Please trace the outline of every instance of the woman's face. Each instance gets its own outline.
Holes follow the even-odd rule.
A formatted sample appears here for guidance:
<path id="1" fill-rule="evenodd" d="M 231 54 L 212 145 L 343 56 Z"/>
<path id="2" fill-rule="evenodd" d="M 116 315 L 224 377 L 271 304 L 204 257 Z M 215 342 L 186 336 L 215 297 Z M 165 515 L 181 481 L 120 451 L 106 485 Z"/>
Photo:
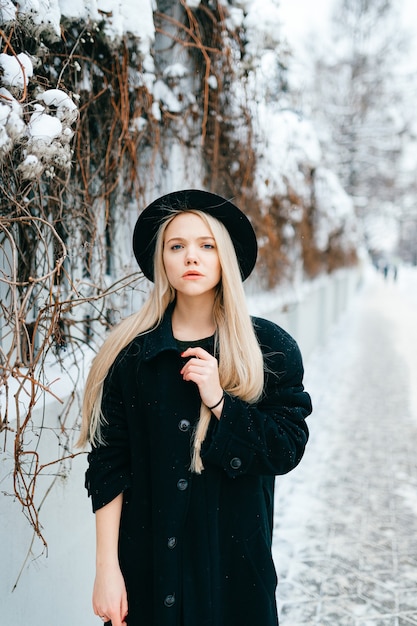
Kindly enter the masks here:
<path id="1" fill-rule="evenodd" d="M 221 267 L 215 241 L 211 231 L 204 221 L 196 214 L 185 212 L 177 215 L 166 228 L 164 237 L 163 260 L 168 280 L 177 293 L 190 296 L 198 296 L 215 290 L 221 278 Z"/>

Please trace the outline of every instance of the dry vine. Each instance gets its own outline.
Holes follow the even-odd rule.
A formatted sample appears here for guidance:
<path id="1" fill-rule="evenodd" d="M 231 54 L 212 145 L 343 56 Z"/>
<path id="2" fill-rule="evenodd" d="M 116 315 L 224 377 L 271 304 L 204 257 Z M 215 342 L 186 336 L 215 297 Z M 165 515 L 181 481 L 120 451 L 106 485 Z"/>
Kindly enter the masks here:
<path id="1" fill-rule="evenodd" d="M 275 285 L 285 269 L 281 232 L 287 213 L 288 198 L 279 198 L 269 207 L 261 207 L 254 186 L 255 155 L 250 108 L 245 101 L 244 87 L 237 94 L 232 86 L 245 81 L 239 68 L 245 56 L 242 32 L 227 30 L 225 9 L 220 2 L 203 3 L 192 11 L 183 0 L 179 3 L 167 3 L 173 9 L 154 13 L 157 36 L 170 41 L 192 69 L 190 81 L 197 105 L 184 106 L 180 114 L 160 105 L 160 120 L 155 115 L 155 101 L 144 80 L 135 80 L 144 70 L 136 41 L 127 37 L 117 44 L 107 42 L 103 25 L 62 21 L 62 36 L 59 42 L 38 41 L 23 25 L 17 23 L 0 32 L 0 51 L 15 56 L 23 50 L 40 59 L 35 75 L 18 95 L 27 122 L 38 93 L 53 87 L 78 98 L 78 119 L 73 122 L 72 161 L 71 170 L 57 162 L 37 177 L 25 178 L 19 168 L 27 145 L 24 138 L 10 153 L 0 156 L 0 429 L 4 435 L 3 454 L 13 475 L 13 497 L 17 499 L 34 530 L 46 548 L 38 512 L 55 479 L 67 476 L 75 453 L 73 445 L 79 425 L 78 395 L 85 373 L 86 355 L 93 355 L 107 328 L 141 302 L 141 276 L 122 253 L 126 245 L 120 228 L 132 222 L 149 188 L 153 189 L 157 165 L 164 162 L 164 149 L 173 136 L 179 143 L 200 147 L 206 170 L 205 187 L 234 199 L 250 214 L 263 241 L 261 256 L 267 286 Z M 156 77 L 162 80 L 172 49 L 155 53 Z M 66 380 L 67 388 L 62 395 L 57 378 Z M 61 408 L 51 415 L 50 400 Z M 0 103 L 8 98 L 3 92 Z"/>
<path id="2" fill-rule="evenodd" d="M 120 223 L 132 221 L 132 209 L 123 216 L 123 206 L 140 204 L 149 179 L 151 187 L 156 157 L 163 148 L 163 133 L 176 133 L 178 116 L 163 108 L 160 122 L 153 115 L 153 98 L 142 81 L 132 81 L 132 71 L 141 72 L 140 59 L 134 41 L 125 39 L 119 45 L 109 44 L 100 25 L 63 21 L 61 40 L 43 47 L 42 60 L 34 76 L 19 96 L 28 120 L 36 94 L 52 87 L 78 96 L 78 120 L 74 123 L 73 164 L 70 171 L 57 163 L 40 177 L 25 179 L 18 169 L 26 145 L 24 140 L 0 161 L 0 429 L 3 434 L 3 455 L 13 476 L 13 494 L 46 549 L 39 511 L 55 480 L 68 474 L 72 462 L 79 423 L 79 393 L 85 373 L 86 354 L 92 356 L 106 329 L 131 310 L 130 293 L 136 306 L 141 299 L 140 286 L 142 276 L 114 254 L 120 247 Z M 207 80 L 224 50 L 218 28 L 216 41 L 209 45 L 200 15 L 192 13 L 183 2 L 183 11 L 179 20 L 168 14 L 156 14 L 158 29 L 173 38 L 174 43 L 189 55 L 193 49 L 204 69 L 201 81 L 195 87 L 203 106 L 200 114 L 186 109 L 181 114 L 188 119 L 189 141 L 213 145 L 211 120 L 214 109 Z M 37 55 L 39 44 L 23 25 L 16 24 L 0 34 L 1 51 L 15 55 L 22 50 Z M 212 26 L 222 15 L 204 9 L 206 19 Z M 214 151 L 208 175 L 213 177 Z M 59 384 L 64 378 L 67 386 L 64 394 Z M 220 66 L 217 72 L 220 85 Z"/>
<path id="3" fill-rule="evenodd" d="M 1 267 L 0 278 L 1 306 L 1 343 L 0 352 L 1 400 L 0 429 L 4 434 L 4 450 L 13 455 L 13 482 L 14 494 L 35 531 L 46 547 L 38 512 L 40 496 L 37 492 L 37 484 L 41 475 L 55 466 L 54 474 L 61 475 L 66 472 L 65 465 L 78 454 L 73 452 L 73 439 L 77 432 L 78 410 L 72 411 L 72 405 L 77 399 L 76 389 L 83 380 L 82 357 L 89 343 L 86 330 L 93 322 L 91 316 L 87 327 L 84 307 L 95 308 L 95 320 L 102 324 L 106 317 L 106 302 L 121 290 L 134 287 L 140 279 L 138 273 L 128 276 L 105 290 L 84 280 L 73 281 L 65 266 L 68 256 L 66 245 L 52 223 L 42 218 L 31 215 L 25 208 L 20 216 L 0 216 Z M 35 271 L 27 274 L 19 263 L 23 252 L 21 232 L 34 235 L 30 238 L 37 241 L 35 255 L 37 259 Z M 63 377 L 72 388 L 63 396 L 53 388 Z M 47 410 L 51 400 L 60 406 L 58 420 L 51 420 Z M 47 450 L 40 442 L 47 432 L 50 436 Z M 11 436 L 13 440 L 12 451 L 6 443 Z"/>
<path id="4" fill-rule="evenodd" d="M 139 300 L 141 276 L 135 269 L 124 268 L 112 272 L 110 256 L 115 230 L 115 205 L 123 194 L 140 197 L 137 155 L 152 131 L 151 122 L 143 133 L 130 132 L 131 118 L 148 111 L 150 98 L 144 87 L 130 90 L 128 77 L 130 56 L 127 41 L 116 48 L 109 47 L 99 29 L 86 38 L 87 26 L 66 23 L 61 42 L 50 45 L 48 54 L 20 98 L 29 113 L 36 90 L 53 87 L 80 94 L 79 118 L 74 128 L 76 132 L 74 146 L 75 164 L 70 172 L 56 165 L 52 175 L 25 181 L 18 169 L 25 146 L 24 142 L 3 158 L 0 167 L 0 430 L 3 434 L 3 465 L 12 475 L 13 494 L 45 548 L 47 544 L 39 517 L 41 505 L 56 478 L 67 476 L 72 460 L 80 452 L 73 452 L 79 424 L 79 393 L 85 374 L 83 368 L 86 354 L 92 355 L 104 332 L 119 316 L 127 313 L 127 294 L 135 291 Z M 15 25 L 8 33 L 1 33 L 2 51 L 36 50 L 38 44 L 24 28 Z M 80 71 L 93 92 L 84 91 L 78 84 Z M 57 65 L 59 69 L 58 79 L 54 78 Z"/>

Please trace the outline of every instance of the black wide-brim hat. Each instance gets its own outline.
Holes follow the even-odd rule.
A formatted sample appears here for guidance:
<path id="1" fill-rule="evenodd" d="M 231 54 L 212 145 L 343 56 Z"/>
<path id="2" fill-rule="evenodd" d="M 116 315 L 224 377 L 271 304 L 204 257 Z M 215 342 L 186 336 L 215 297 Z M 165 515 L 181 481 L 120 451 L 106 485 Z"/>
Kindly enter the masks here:
<path id="1" fill-rule="evenodd" d="M 185 211 L 193 209 L 202 211 L 214 217 L 224 224 L 232 240 L 243 280 L 249 276 L 255 266 L 257 255 L 257 242 L 254 230 L 249 220 L 239 208 L 221 196 L 205 191 L 192 189 L 172 192 L 155 200 L 142 211 L 135 225 L 133 237 L 133 250 L 137 261 L 144 275 L 150 280 L 154 281 L 154 257 L 157 233 L 162 222 L 171 215 L 173 211 Z"/>

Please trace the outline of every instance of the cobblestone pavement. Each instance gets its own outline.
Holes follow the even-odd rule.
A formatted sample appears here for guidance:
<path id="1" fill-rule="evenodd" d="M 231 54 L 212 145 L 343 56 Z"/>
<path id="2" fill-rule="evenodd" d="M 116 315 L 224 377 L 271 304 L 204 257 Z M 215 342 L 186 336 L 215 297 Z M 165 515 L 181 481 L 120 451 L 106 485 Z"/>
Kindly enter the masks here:
<path id="1" fill-rule="evenodd" d="M 314 413 L 309 419 L 311 438 L 304 458 L 298 468 L 277 482 L 274 555 L 279 577 L 278 602 L 281 626 L 403 626 L 417 623 L 417 303 L 401 283 L 386 283 L 378 276 L 358 296 L 352 308 L 338 325 L 325 348 L 316 352 L 306 364 L 306 387 L 313 396 Z"/>

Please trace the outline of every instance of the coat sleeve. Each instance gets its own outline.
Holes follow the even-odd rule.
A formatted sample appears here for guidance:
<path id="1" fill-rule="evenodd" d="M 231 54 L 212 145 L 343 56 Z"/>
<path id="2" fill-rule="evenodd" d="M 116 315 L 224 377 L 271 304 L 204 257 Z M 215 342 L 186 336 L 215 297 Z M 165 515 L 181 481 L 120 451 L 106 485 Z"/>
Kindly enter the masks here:
<path id="1" fill-rule="evenodd" d="M 91 496 L 93 512 L 109 503 L 118 495 L 130 487 L 130 468 L 128 438 L 128 432 L 118 365 L 117 359 L 107 377 L 104 384 L 102 407 L 104 422 L 102 426 L 102 432 L 103 444 L 93 446 L 88 456 L 89 465 L 86 472 L 85 485 L 89 496 Z"/>
<path id="2" fill-rule="evenodd" d="M 257 335 L 264 356 L 265 368 L 265 382 L 263 396 L 257 404 L 250 404 L 236 397 L 226 394 L 223 410 L 220 420 L 215 422 L 213 427 L 202 447 L 202 462 L 221 466 L 230 477 L 246 474 L 259 475 L 280 475 L 290 472 L 301 460 L 308 438 L 308 430 L 305 419 L 312 411 L 310 395 L 304 390 L 302 381 L 304 372 L 301 355 L 296 341 L 278 326 L 265 320 L 258 320 Z"/>

